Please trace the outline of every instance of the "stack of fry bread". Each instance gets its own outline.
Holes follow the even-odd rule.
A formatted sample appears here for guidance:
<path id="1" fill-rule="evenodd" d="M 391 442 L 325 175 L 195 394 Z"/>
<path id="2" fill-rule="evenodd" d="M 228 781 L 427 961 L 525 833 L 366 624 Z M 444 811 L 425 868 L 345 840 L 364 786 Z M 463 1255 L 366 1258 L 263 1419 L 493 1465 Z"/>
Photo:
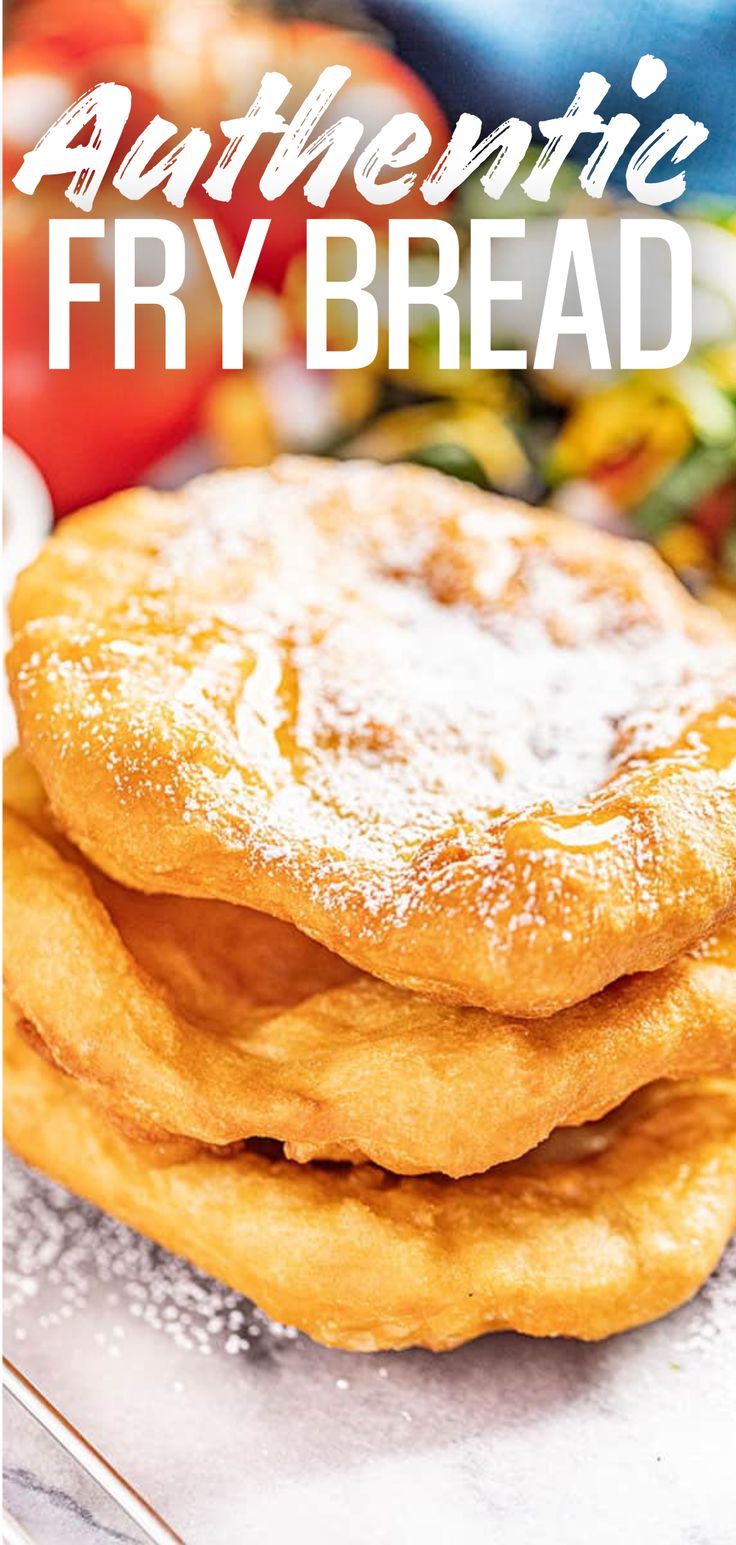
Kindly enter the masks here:
<path id="1" fill-rule="evenodd" d="M 422 467 L 285 458 L 266 469 L 211 474 L 174 493 L 133 489 L 65 520 L 14 589 L 8 671 L 21 742 L 6 764 L 4 838 L 5 1125 L 8 1142 L 27 1162 L 323 1343 L 348 1349 L 450 1348 L 491 1330 L 597 1339 L 662 1316 L 693 1295 L 715 1267 L 736 1223 L 736 638 L 725 621 L 692 598 L 649 548 L 474 489 Z"/>

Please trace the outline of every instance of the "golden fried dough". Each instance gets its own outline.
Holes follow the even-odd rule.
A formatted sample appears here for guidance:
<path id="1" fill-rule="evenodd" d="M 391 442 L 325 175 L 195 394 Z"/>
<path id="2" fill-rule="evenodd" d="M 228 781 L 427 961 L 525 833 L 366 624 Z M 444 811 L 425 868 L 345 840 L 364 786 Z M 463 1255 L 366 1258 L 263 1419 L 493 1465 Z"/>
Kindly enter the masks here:
<path id="1" fill-rule="evenodd" d="M 136 889 L 241 902 L 289 920 L 335 952 L 392 983 L 442 999 L 533 1017 L 582 1000 L 623 974 L 659 968 L 736 911 L 736 648 L 724 622 L 691 599 L 650 550 L 490 496 L 425 469 L 284 459 L 269 469 L 214 475 L 174 494 L 124 493 L 64 523 L 16 586 L 10 673 L 22 738 L 66 833 L 104 871 Z"/>
<path id="2" fill-rule="evenodd" d="M 9 1026 L 5 1058 L 5 1121 L 8 1143 L 28 1162 L 252 1298 L 268 1312 L 330 1345 L 363 1351 L 416 1345 L 444 1350 L 490 1330 L 516 1329 L 535 1336 L 562 1335 L 594 1340 L 661 1316 L 691 1296 L 714 1267 L 736 1222 L 736 1081 L 652 1086 L 579 1140 L 575 1157 L 555 1156 L 554 1148 L 469 1180 L 399 1179 L 371 1166 L 335 1168 L 301 1166 L 248 1153 L 225 1161 L 205 1155 L 163 1168 L 105 1123 L 72 1082 L 40 1060 Z"/>
<path id="3" fill-rule="evenodd" d="M 10 997 L 56 1064 L 82 1081 L 114 1118 L 157 1141 L 169 1133 L 217 1146 L 256 1136 L 283 1140 L 291 1157 L 367 1157 L 397 1173 L 474 1174 L 529 1150 L 559 1125 L 576 1125 L 603 1114 L 652 1079 L 736 1070 L 736 923 L 662 971 L 621 981 L 590 1000 L 541 1023 L 438 1005 L 362 975 L 283 922 L 226 903 L 144 895 L 127 890 L 84 863 L 53 829 L 37 779 L 21 755 L 7 762 L 5 836 L 5 975 Z"/>

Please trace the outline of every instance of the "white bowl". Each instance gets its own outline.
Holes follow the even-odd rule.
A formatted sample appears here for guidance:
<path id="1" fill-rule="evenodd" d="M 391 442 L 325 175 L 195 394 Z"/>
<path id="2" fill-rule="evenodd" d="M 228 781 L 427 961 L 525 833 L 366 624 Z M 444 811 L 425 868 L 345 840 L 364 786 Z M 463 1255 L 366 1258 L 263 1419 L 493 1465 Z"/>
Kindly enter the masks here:
<path id="1" fill-rule="evenodd" d="M 29 457 L 13 442 L 5 438 L 3 442 L 3 656 L 10 644 L 7 610 L 8 600 L 18 573 L 34 559 L 52 526 L 53 514 L 50 496 L 41 475 Z M 15 720 L 5 684 L 3 694 L 3 748 L 6 753 L 17 740 Z"/>

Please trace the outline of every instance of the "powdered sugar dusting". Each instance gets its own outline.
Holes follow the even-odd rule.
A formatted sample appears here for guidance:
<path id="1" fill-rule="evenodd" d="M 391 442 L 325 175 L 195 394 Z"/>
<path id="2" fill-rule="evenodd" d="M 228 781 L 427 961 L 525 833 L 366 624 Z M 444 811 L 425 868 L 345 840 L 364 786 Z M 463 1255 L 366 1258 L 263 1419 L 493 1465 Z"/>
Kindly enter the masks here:
<path id="1" fill-rule="evenodd" d="M 584 830 L 590 814 L 603 820 L 597 852 L 607 865 L 604 889 L 621 896 L 621 939 L 664 911 L 657 877 L 673 856 L 669 893 L 682 894 L 682 915 L 697 913 L 696 889 L 713 880 L 713 916 L 723 909 L 726 884 L 715 871 L 726 842 L 699 843 L 691 812 L 736 848 L 733 814 L 736 756 L 736 652 L 724 625 L 690 600 L 651 552 L 553 517 L 524 510 L 420 469 L 286 460 L 267 470 L 214 475 L 158 502 L 147 494 L 110 542 L 88 550 L 89 595 L 80 599 L 77 552 L 70 579 L 51 557 L 49 587 L 75 615 L 31 619 L 18 647 L 16 681 L 24 738 L 66 830 L 107 868 L 142 888 L 197 886 L 212 856 L 220 894 L 288 916 L 369 969 L 381 969 L 370 950 L 400 928 L 407 951 L 412 930 L 456 914 L 499 959 L 512 932 L 536 938 L 555 914 L 562 944 L 599 927 L 595 855 Z M 681 797 L 652 812 L 659 782 L 637 771 L 649 759 L 678 774 Z M 432 958 L 413 976 L 402 959 L 400 982 L 445 984 L 449 960 Z M 484 1002 L 476 981 L 452 979 L 465 1001 Z M 153 809 L 162 834 L 155 860 L 148 854 Z M 624 950 L 613 972 L 630 970 L 638 961 Z M 700 855 L 701 872 L 690 873 L 688 847 Z M 95 793 L 85 809 L 79 791 L 88 781 Z M 469 879 L 455 887 L 455 873 L 467 861 Z M 594 973 L 582 986 L 594 991 L 604 980 Z"/>
<path id="2" fill-rule="evenodd" d="M 448 480 L 412 476 L 417 469 L 335 468 L 287 461 L 277 471 L 216 475 L 195 483 L 127 588 L 92 581 L 93 614 L 25 658 L 18 677 L 22 697 L 43 676 L 46 725 L 62 758 L 68 750 L 72 717 L 75 753 L 107 767 L 122 801 L 144 777 L 166 801 L 178 795 L 169 770 L 181 753 L 185 819 L 252 827 L 254 807 L 264 801 L 264 830 L 384 864 L 407 856 L 438 832 L 481 825 L 546 800 L 562 811 L 573 809 L 615 773 L 622 744 L 642 751 L 667 745 L 694 696 L 711 705 L 736 676 L 734 651 L 694 642 L 685 625 L 688 610 L 649 555 L 586 532 L 602 549 L 581 554 L 580 533 L 482 499 Z"/>
<path id="3" fill-rule="evenodd" d="M 695 1300 L 688 1314 L 682 1318 L 683 1332 L 674 1344 L 679 1353 L 694 1353 L 700 1355 L 712 1351 L 718 1353 L 719 1344 L 723 1337 L 736 1338 L 736 1240 L 733 1240 L 720 1263 Z"/>
<path id="4" fill-rule="evenodd" d="M 173 1341 L 178 1349 L 207 1357 L 218 1351 L 230 1356 L 246 1354 L 262 1359 L 298 1336 L 295 1330 L 277 1323 L 238 1294 L 17 1162 L 6 1156 L 4 1224 L 4 1307 L 7 1349 L 22 1361 L 22 1343 L 30 1333 L 35 1337 L 89 1310 L 103 1285 L 105 1306 L 115 1313 L 112 1332 L 95 1332 L 101 1354 L 117 1358 L 124 1349 L 126 1323 L 133 1319 Z M 34 1315 L 34 1304 L 43 1283 L 43 1307 Z"/>

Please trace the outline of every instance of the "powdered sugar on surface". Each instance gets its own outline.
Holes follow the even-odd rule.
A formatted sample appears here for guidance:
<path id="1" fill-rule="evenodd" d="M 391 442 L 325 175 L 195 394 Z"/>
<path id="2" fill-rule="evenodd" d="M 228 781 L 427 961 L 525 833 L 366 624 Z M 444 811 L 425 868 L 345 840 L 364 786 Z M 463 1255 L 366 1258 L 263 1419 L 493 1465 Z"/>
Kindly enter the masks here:
<path id="1" fill-rule="evenodd" d="M 118 1323 L 96 1338 L 102 1355 L 120 1357 L 129 1320 L 140 1320 L 145 1327 L 173 1340 L 178 1349 L 208 1357 L 217 1351 L 229 1355 L 251 1353 L 255 1358 L 267 1355 L 269 1346 L 296 1338 L 296 1330 L 273 1321 L 243 1297 L 32 1171 L 10 1158 L 5 1167 L 4 1265 L 4 1312 L 6 1319 L 6 1344 L 22 1364 L 22 1343 L 89 1311 L 90 1301 L 98 1298 L 102 1288 L 104 1303 Z M 43 1284 L 43 1307 L 34 1313 L 34 1305 Z"/>
<path id="2" fill-rule="evenodd" d="M 566 1541 L 566 1545 L 618 1545 L 635 1517 L 635 1534 L 672 1545 L 731 1545 L 733 1516 L 732 1455 L 736 1381 L 736 1248 L 693 1303 L 652 1327 L 593 1345 L 494 1334 L 441 1358 L 420 1352 L 367 1356 L 330 1352 L 267 1321 L 245 1302 L 10 1160 L 7 1164 L 6 1351 L 193 1545 L 233 1545 L 233 1540 L 319 1539 L 321 1545 L 405 1544 L 408 1518 L 424 1545 L 441 1545 L 454 1536 L 469 1544 L 527 1545 L 529 1539 Z M 19 1486 L 30 1485 L 38 1507 L 49 1476 L 49 1454 L 31 1423 L 10 1425 L 5 1458 L 14 1482 L 7 1502 L 24 1523 Z M 43 1538 L 59 1539 L 57 1506 Z"/>
<path id="3" fill-rule="evenodd" d="M 18 1359 L 22 1360 L 21 1342 L 89 1311 L 91 1301 L 103 1290 L 105 1305 L 119 1314 L 119 1325 L 98 1342 L 103 1353 L 119 1357 L 127 1321 L 133 1319 L 173 1341 L 179 1349 L 205 1356 L 216 1353 L 265 1355 L 269 1348 L 297 1338 L 297 1331 L 272 1320 L 240 1295 L 31 1170 L 6 1155 L 4 1197 L 4 1310 L 8 1346 L 16 1345 Z M 681 1321 L 673 1344 L 677 1353 L 715 1351 L 722 1336 L 736 1337 L 736 1240 Z M 33 1307 L 43 1284 L 43 1308 L 36 1314 Z"/>
<path id="4" fill-rule="evenodd" d="M 393 864 L 439 834 L 473 828 L 545 801 L 556 810 L 572 810 L 615 774 L 621 747 L 635 746 L 637 756 L 662 751 L 677 738 L 687 713 L 714 705 L 736 678 L 736 654 L 723 645 L 688 638 L 689 606 L 649 552 L 490 500 L 413 468 L 338 467 L 287 460 L 268 472 L 220 474 L 196 482 L 137 535 L 131 523 L 133 557 L 121 551 L 122 579 L 91 559 L 88 613 L 25 659 L 20 670 L 21 693 L 42 676 L 47 727 L 63 757 L 73 722 L 74 751 L 108 768 L 122 803 L 145 778 L 166 803 L 186 789 L 186 817 L 248 830 L 258 810 L 266 841 L 312 841 L 354 859 Z M 150 529 L 153 549 L 138 553 Z"/>

